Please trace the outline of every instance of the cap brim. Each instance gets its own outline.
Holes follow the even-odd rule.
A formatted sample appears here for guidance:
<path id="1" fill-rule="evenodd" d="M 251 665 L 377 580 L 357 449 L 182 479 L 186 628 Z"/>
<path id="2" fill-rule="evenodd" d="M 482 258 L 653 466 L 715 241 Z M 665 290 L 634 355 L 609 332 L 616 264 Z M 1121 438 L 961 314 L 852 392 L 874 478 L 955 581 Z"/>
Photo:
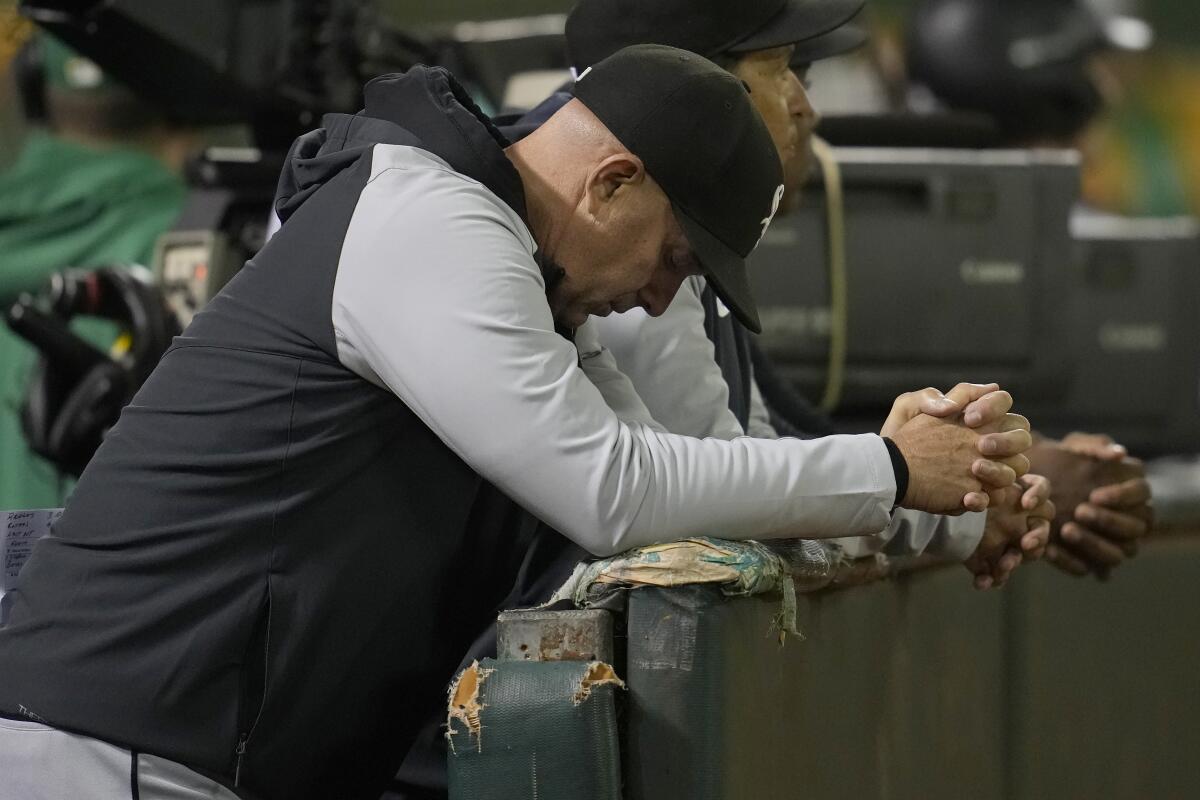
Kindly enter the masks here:
<path id="1" fill-rule="evenodd" d="M 803 2 L 790 0 L 783 9 L 765 25 L 746 38 L 727 48 L 725 52 L 738 53 L 769 49 L 802 42 L 827 33 L 844 24 L 858 14 L 865 4 L 865 0 L 807 0 Z"/>
<path id="2" fill-rule="evenodd" d="M 736 253 L 678 207 L 673 204 L 675 215 L 686 237 L 710 284 L 721 299 L 742 324 L 754 333 L 761 333 L 761 325 L 749 281 L 745 258 Z"/>
<path id="3" fill-rule="evenodd" d="M 865 45 L 870 37 L 869 30 L 854 24 L 847 24 L 812 39 L 797 43 L 791 61 L 791 67 L 803 66 L 825 59 L 851 52 Z"/>

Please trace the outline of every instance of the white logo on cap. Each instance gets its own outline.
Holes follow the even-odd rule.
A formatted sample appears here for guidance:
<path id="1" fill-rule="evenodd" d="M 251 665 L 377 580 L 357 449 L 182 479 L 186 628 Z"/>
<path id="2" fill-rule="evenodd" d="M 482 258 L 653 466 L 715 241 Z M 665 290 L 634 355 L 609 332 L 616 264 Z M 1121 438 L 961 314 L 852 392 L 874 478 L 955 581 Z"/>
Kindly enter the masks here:
<path id="1" fill-rule="evenodd" d="M 765 236 L 770 224 L 777 213 L 785 190 L 784 184 L 780 184 L 775 191 L 770 212 L 761 222 L 762 226 L 762 230 L 758 242 Z"/>
<path id="2" fill-rule="evenodd" d="M 588 66 L 582 73 L 577 73 L 576 68 L 571 66 L 570 71 L 575 82 L 579 82 L 588 74 L 592 71 L 592 67 Z"/>

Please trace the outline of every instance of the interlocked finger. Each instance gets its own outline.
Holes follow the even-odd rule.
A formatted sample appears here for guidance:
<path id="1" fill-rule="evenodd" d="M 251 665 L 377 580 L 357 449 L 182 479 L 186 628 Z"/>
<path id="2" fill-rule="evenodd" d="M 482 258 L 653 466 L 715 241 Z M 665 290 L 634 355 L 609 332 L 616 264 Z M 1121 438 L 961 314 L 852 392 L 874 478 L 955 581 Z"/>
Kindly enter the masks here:
<path id="1" fill-rule="evenodd" d="M 1074 522 L 1068 522 L 1062 527 L 1061 536 L 1065 547 L 1069 548 L 1078 555 L 1100 566 L 1111 567 L 1117 566 L 1125 560 L 1124 552 L 1114 543 Z"/>
<path id="2" fill-rule="evenodd" d="M 1145 536 L 1148 532 L 1148 526 L 1145 520 L 1133 514 L 1113 510 L 1089 503 L 1083 503 L 1075 508 L 1074 519 L 1084 525 L 1108 538 L 1123 539 L 1135 539 Z"/>
<path id="3" fill-rule="evenodd" d="M 985 488 L 998 489 L 1005 489 L 1011 486 L 1018 477 L 1015 468 L 1002 461 L 989 459 L 978 459 L 972 463 L 971 472 Z M 1026 462 L 1025 469 L 1029 468 Z"/>
<path id="4" fill-rule="evenodd" d="M 1013 399 L 1007 391 L 991 391 L 966 405 L 964 412 L 964 423 L 970 427 L 975 427 L 1001 422 L 1013 404 Z M 959 399 L 952 391 L 949 396 L 955 399 Z"/>
<path id="5" fill-rule="evenodd" d="M 989 457 L 1001 458 L 1023 454 L 1032 446 L 1032 438 L 1028 430 L 1021 428 L 1013 428 L 1008 430 L 988 433 L 981 436 L 978 442 L 977 447 L 980 453 Z"/>
<path id="6" fill-rule="evenodd" d="M 1098 487 L 1090 493 L 1089 500 L 1093 503 L 1111 508 L 1128 508 L 1145 505 L 1151 498 L 1151 491 L 1149 483 L 1142 477 L 1130 479 L 1119 483 Z"/>
<path id="7" fill-rule="evenodd" d="M 1022 562 L 1022 555 L 1019 550 L 1009 549 L 999 558 L 993 572 L 994 587 L 999 588 L 1005 585 L 1012 574 Z"/>
<path id="8" fill-rule="evenodd" d="M 1089 575 L 1090 569 L 1086 563 L 1059 545 L 1051 544 L 1046 548 L 1045 559 L 1061 570 L 1077 577 L 1083 577 Z"/>
<path id="9" fill-rule="evenodd" d="M 1026 559 L 1037 560 L 1043 557 L 1049 542 L 1051 527 L 1050 518 L 1037 520 L 1021 538 L 1021 549 Z"/>
<path id="10" fill-rule="evenodd" d="M 1052 488 L 1049 480 L 1043 476 L 1034 474 L 1026 474 L 1018 478 L 1018 485 L 1026 488 L 1021 497 L 1021 507 L 1032 511 L 1042 504 L 1049 501 Z"/>

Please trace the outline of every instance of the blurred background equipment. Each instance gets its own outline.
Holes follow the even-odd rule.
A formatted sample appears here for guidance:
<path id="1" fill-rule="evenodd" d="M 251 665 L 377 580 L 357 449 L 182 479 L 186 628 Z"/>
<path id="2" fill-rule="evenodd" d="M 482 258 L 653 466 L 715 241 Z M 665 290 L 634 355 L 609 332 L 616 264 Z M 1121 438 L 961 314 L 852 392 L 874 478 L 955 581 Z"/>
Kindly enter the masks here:
<path id="1" fill-rule="evenodd" d="M 1079 161 L 1068 151 L 841 148 L 834 151 L 841 168 L 846 235 L 846 304 L 838 312 L 827 267 L 826 194 L 821 186 L 810 186 L 796 212 L 772 225 L 755 256 L 752 279 L 761 302 L 762 344 L 781 374 L 812 399 L 823 396 L 830 373 L 842 369 L 842 386 L 834 420 L 845 430 L 871 430 L 897 395 L 918 385 L 949 386 L 960 380 L 997 380 L 1018 398 L 1021 408 L 1045 434 L 1060 435 L 1075 429 L 1104 430 L 1141 455 L 1194 452 L 1200 448 L 1200 320 L 1194 310 L 1200 295 L 1200 231 L 1194 218 L 1136 219 L 1076 211 Z M 828 352 L 838 313 L 845 314 L 845 364 L 831 366 Z"/>
<path id="2" fill-rule="evenodd" d="M 237 123 L 249 128 L 249 146 L 209 148 L 187 166 L 188 200 L 179 220 L 157 247 L 153 269 L 171 304 L 184 325 L 266 241 L 275 185 L 287 146 L 300 134 L 318 125 L 321 113 L 358 111 L 362 86 L 375 75 L 404 70 L 418 61 L 447 66 L 468 86 L 485 109 L 495 110 L 534 96 L 542 87 L 564 81 L 561 14 L 478 22 L 463 21 L 426 24 L 419 36 L 405 32 L 374 3 L 355 0 L 280 0 L 169 4 L 150 0 L 22 0 L 21 11 L 89 57 L 171 119 L 202 125 Z M 517 95 L 507 97 L 514 76 Z"/>
<path id="3" fill-rule="evenodd" d="M 316 125 L 322 112 L 358 110 L 362 84 L 373 75 L 407 66 L 426 54 L 418 44 L 379 17 L 376 4 L 345 0 L 300 0 L 257 2 L 214 0 L 203 3 L 166 3 L 155 0 L 22 0 L 21 12 L 98 64 L 168 116 L 194 124 L 250 123 L 256 143 L 264 147 L 286 147 L 298 133 Z"/>
<path id="4" fill-rule="evenodd" d="M 261 2 L 164 3 L 153 0 L 24 0 L 22 12 L 96 62 L 169 120 L 190 125 L 240 124 L 249 132 L 242 146 L 208 148 L 186 164 L 187 200 L 171 231 L 159 241 L 154 253 L 154 272 L 172 307 L 184 325 L 266 241 L 275 186 L 286 150 L 296 136 L 318 125 L 323 112 L 353 112 L 361 108 L 361 88 L 373 76 L 435 59 L 433 52 L 380 17 L 377 4 L 345 0 L 280 0 Z"/>
<path id="5" fill-rule="evenodd" d="M 180 329 L 177 319 L 168 311 L 146 268 L 107 267 L 94 271 L 68 270 L 52 275 L 48 292 L 37 298 L 26 295 L 8 309 L 5 317 L 10 328 L 40 351 L 20 412 L 22 428 L 32 450 L 64 472 L 78 477 L 125 406 L 149 374 Z M 107 354 L 70 329 L 69 321 L 79 314 L 114 321 L 120 333 Z"/>
<path id="6" fill-rule="evenodd" d="M 1067 322 L 1065 341 L 1072 363 L 1065 396 L 1058 403 L 1047 405 L 1034 398 L 1023 409 L 1043 432 L 1060 435 L 1073 430 L 1102 430 L 1141 456 L 1200 452 L 1200 317 L 1195 309 L 1200 296 L 1200 226 L 1195 218 L 1131 218 L 1078 212 L 1072 219 L 1073 255 L 1068 267 L 1068 290 L 1062 310 Z"/>
<path id="7" fill-rule="evenodd" d="M 165 3 L 160 0 L 21 0 L 22 13 L 81 52 L 169 116 L 195 124 L 249 123 L 256 147 L 285 149 L 297 135 L 318 125 L 322 113 L 357 111 L 361 106 L 361 88 L 370 78 L 422 62 L 445 66 L 474 91 L 476 101 L 496 112 L 504 105 L 510 77 L 548 70 L 565 75 L 562 35 L 565 13 L 482 20 L 440 19 L 428 11 L 363 0 L 212 0 L 206 3 Z M 147 64 L 171 67 L 147 70 Z"/>
<path id="8" fill-rule="evenodd" d="M 1130 65 L 1148 66 L 1155 34 L 1133 3 L 1066 0 L 917 0 L 878 4 L 889 9 L 865 19 L 876 35 L 861 52 L 819 63 L 813 71 L 818 106 L 838 109 L 818 129 L 851 163 L 845 166 L 850 295 L 845 391 L 837 423 L 853 430 L 886 407 L 897 385 L 883 376 L 908 374 L 917 386 L 967 352 L 985 352 L 968 321 L 987 317 L 959 316 L 962 305 L 1017 301 L 999 284 L 985 300 L 984 285 L 946 295 L 944 260 L 992 260 L 992 254 L 1023 240 L 1047 245 L 1044 231 L 995 233 L 950 216 L 893 228 L 904 215 L 901 187 L 891 185 L 891 211 L 869 211 L 871 191 L 854 186 L 862 177 L 856 146 L 894 148 L 889 169 L 931 158 L 919 172 L 937 182 L 938 159 L 957 158 L 985 163 L 996 147 L 1069 148 L 1079 153 L 1081 196 L 1070 204 L 1072 242 L 1037 267 L 1055 276 L 1019 300 L 1031 317 L 1006 316 L 1023 322 L 979 373 L 960 360 L 958 374 L 1001 375 L 1040 430 L 1060 434 L 1075 428 L 1106 430 L 1142 455 L 1187 452 L 1200 448 L 1200 338 L 1190 308 L 1200 294 L 1195 220 L 1181 216 L 1200 181 L 1186 179 L 1188 160 L 1170 149 L 1166 115 L 1200 130 L 1200 114 L 1180 116 L 1194 101 L 1180 91 L 1173 110 L 1152 109 L 1144 99 L 1163 89 Z M 824 323 L 836 304 L 812 248 L 772 249 L 769 235 L 758 258 L 763 295 L 779 302 L 764 343 L 810 397 L 821 391 Z M 794 236 L 806 242 L 820 235 L 821 195 L 813 191 Z M 799 284 L 823 291 L 807 295 L 795 283 L 789 302 L 781 266 L 790 258 L 793 265 L 811 260 Z M 1025 377 L 1011 375 L 1013 348 L 1033 347 L 1049 373 L 1025 363 Z M 1016 208 L 1043 209 L 1046 197 L 1018 189 Z M 815 309 L 805 334 L 786 330 L 786 319 L 797 325 L 805 306 Z M 1104 212 L 1151 211 L 1163 219 L 1137 219 Z M 1200 97 L 1200 71 L 1192 71 L 1190 96 Z M 866 307 L 875 318 L 855 318 Z M 1024 321 L 1037 332 L 1027 339 Z"/>
<path id="9" fill-rule="evenodd" d="M 447 67 L 469 88 L 482 108 L 497 112 L 529 110 L 571 78 L 566 68 L 564 36 L 566 14 L 545 14 L 535 16 L 459 22 L 451 26 L 436 26 L 424 34 L 436 52 L 436 62 Z"/>
<path id="10" fill-rule="evenodd" d="M 187 191 L 178 171 L 198 140 L 195 128 L 174 124 L 88 60 L 53 38 L 18 26 L 24 33 L 9 69 L 21 102 L 23 133 L 19 148 L 0 175 L 0 309 L 8 309 L 22 294 L 39 292 L 54 274 L 68 267 L 87 269 L 114 264 L 150 263 L 157 237 L 175 221 Z M 42 427 L 35 447 L 46 452 L 51 439 L 62 445 L 52 449 L 76 469 L 80 462 L 77 442 L 91 440 L 75 422 L 51 434 L 54 421 L 75 383 L 54 364 L 36 365 L 42 354 L 4 326 L 0 326 L 0 508 L 60 506 L 72 482 L 52 463 L 38 456 L 27 442 L 20 409 L 28 406 L 31 381 L 45 390 L 46 427 Z M 106 355 L 120 335 L 116 323 L 73 306 L 69 328 L 97 352 Z M 89 383 L 90 389 L 107 396 L 99 380 Z M 77 398 L 74 407 L 92 406 Z"/>
<path id="11" fill-rule="evenodd" d="M 1058 400 L 1064 388 L 1061 377 L 1071 360 L 1067 349 L 1047 344 L 1064 342 L 1064 319 L 1048 309 L 1045 298 L 1063 295 L 1071 249 L 1067 220 L 1078 195 L 1078 160 L 1069 152 L 926 150 L 843 148 L 834 150 L 841 172 L 846 234 L 847 358 L 839 415 L 878 422 L 897 395 L 920 386 L 951 386 L 960 381 L 989 374 L 1025 402 Z M 797 211 L 773 224 L 755 254 L 751 273 L 763 323 L 762 345 L 777 367 L 809 397 L 820 397 L 826 380 L 830 332 L 834 328 L 825 255 L 824 187 L 808 186 Z"/>
<path id="12" fill-rule="evenodd" d="M 189 188 L 187 200 L 174 226 L 158 238 L 153 259 L 155 281 L 165 296 L 168 305 L 183 327 L 266 242 L 272 215 L 271 203 L 284 159 L 284 152 L 251 147 L 210 147 L 188 163 L 185 173 Z"/>
<path id="13" fill-rule="evenodd" d="M 1079 148 L 1083 158 L 1083 203 L 1118 214 L 1161 216 L 1200 214 L 1200 6 L 1171 0 L 1052 0 L 1026 15 L 1028 0 L 1006 3 L 989 0 L 872 0 L 861 24 L 871 29 L 871 41 L 859 52 L 813 65 L 811 98 L 826 118 L 819 133 L 835 145 L 935 146 L 995 146 L 984 143 L 946 145 L 943 135 L 922 145 L 920 118 L 935 110 L 969 114 L 994 126 L 998 138 L 1001 132 L 992 114 L 1015 87 L 1025 86 L 1030 96 L 1014 99 L 1024 108 L 1053 106 L 1055 96 L 1077 96 L 1081 85 L 1086 96 L 1100 95 L 1101 105 L 1070 143 L 1060 139 L 1056 145 Z M 1010 61 L 1002 39 L 1013 36 L 1021 24 L 1028 31 L 1041 30 L 1047 34 L 1017 38 L 1058 42 L 1063 60 L 1018 68 Z M 1044 136 L 1072 115 L 1051 107 L 1047 116 L 1011 117 L 1007 123 L 1030 126 Z M 885 113 L 904 116 L 903 138 L 883 139 L 878 130 L 889 122 L 876 117 Z M 981 40 L 974 50 L 943 34 L 947 28 L 961 29 L 962 38 Z M 995 30 L 982 30 L 981 20 L 999 8 L 1002 18 Z M 918 16 L 938 22 L 936 31 L 923 30 L 915 21 Z M 981 69 L 985 63 L 999 64 L 997 75 Z"/>
<path id="14" fill-rule="evenodd" d="M 1104 107 L 1104 96 L 1090 65 L 1091 56 L 1107 48 L 1145 49 L 1154 38 L 1148 25 L 1130 17 L 1103 18 L 1082 0 L 919 0 L 909 17 L 906 41 L 909 79 L 949 108 L 984 112 L 994 119 L 1009 146 L 1070 146 Z"/>

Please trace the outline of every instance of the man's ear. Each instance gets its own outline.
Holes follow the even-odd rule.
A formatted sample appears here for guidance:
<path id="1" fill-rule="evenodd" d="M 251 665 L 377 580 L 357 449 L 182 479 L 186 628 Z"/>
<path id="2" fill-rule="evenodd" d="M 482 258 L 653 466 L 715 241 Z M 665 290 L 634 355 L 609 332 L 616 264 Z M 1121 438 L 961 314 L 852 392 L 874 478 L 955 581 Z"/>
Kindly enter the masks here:
<path id="1" fill-rule="evenodd" d="M 625 188 L 637 187 L 645 181 L 646 173 L 642 161 L 636 156 L 626 151 L 608 156 L 595 165 L 588 175 L 586 188 L 588 212 L 596 218 L 604 215 L 610 201 Z"/>

